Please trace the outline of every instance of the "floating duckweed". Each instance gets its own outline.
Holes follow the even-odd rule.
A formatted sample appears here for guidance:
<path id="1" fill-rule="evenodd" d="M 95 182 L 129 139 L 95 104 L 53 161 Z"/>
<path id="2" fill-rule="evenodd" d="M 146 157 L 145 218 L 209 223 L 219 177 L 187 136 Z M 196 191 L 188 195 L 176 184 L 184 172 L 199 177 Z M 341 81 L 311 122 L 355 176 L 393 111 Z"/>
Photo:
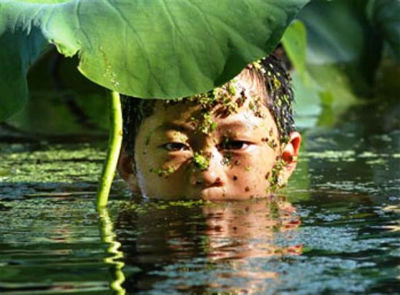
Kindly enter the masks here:
<path id="1" fill-rule="evenodd" d="M 255 106 L 253 102 L 251 101 L 250 100 L 248 107 L 249 105 L 249 109 L 253 111 L 255 108 Z"/>
<path id="2" fill-rule="evenodd" d="M 273 79 L 273 84 L 276 89 L 278 89 L 282 86 L 280 81 L 278 80 L 276 76 L 274 76 Z M 279 99 L 278 102 L 280 101 Z"/>
<path id="3" fill-rule="evenodd" d="M 200 205 L 204 205 L 206 203 L 204 200 L 200 199 L 201 200 L 184 200 L 172 201 L 168 201 L 168 205 L 171 206 L 177 207 L 192 208 Z"/>
<path id="4" fill-rule="evenodd" d="M 182 143 L 187 143 L 188 139 L 187 135 L 184 134 L 180 132 L 174 132 L 173 135 L 174 140 L 175 140 Z"/>
<path id="5" fill-rule="evenodd" d="M 27 183 L 47 184 L 52 185 L 55 183 L 61 183 L 96 182 L 101 171 L 101 165 L 105 157 L 104 152 L 100 147 L 90 144 L 50 145 L 52 146 L 42 145 L 39 150 L 18 150 L 14 153 L 12 148 L 24 146 L 19 144 L 13 145 L 7 144 L 10 148 L 10 153 L 3 153 L 0 157 L 0 168 L 1 172 L 0 179 L 8 184 L 17 183 Z M 40 171 L 40 173 L 32 173 L 32 171 Z M 16 162 L 20 164 L 15 165 Z"/>
<path id="6" fill-rule="evenodd" d="M 208 134 L 216 130 L 217 128 L 217 124 L 212 118 L 211 114 L 208 112 L 204 112 L 203 114 L 202 112 L 202 116 L 201 120 L 198 125 L 198 130 L 204 134 Z"/>
<path id="7" fill-rule="evenodd" d="M 196 128 L 201 132 L 205 134 L 209 134 L 211 132 L 216 130 L 217 124 L 212 120 L 212 116 L 213 112 L 218 112 L 219 115 L 226 116 L 233 113 L 237 112 L 239 107 L 245 102 L 246 98 L 243 92 L 241 97 L 235 100 L 231 99 L 236 96 L 237 90 L 234 83 L 234 79 L 231 82 L 221 87 L 215 89 L 206 93 L 201 94 L 188 98 L 189 101 L 197 103 L 201 106 L 202 110 L 200 118 L 196 118 L 192 117 L 191 120 L 196 123 Z M 213 111 L 213 108 L 218 105 L 219 103 L 222 107 Z"/>
<path id="8" fill-rule="evenodd" d="M 238 110 L 238 106 L 237 102 L 230 99 L 231 98 L 226 98 L 222 103 L 223 105 L 225 114 L 228 115 L 234 113 L 236 113 Z"/>
<path id="9" fill-rule="evenodd" d="M 7 169 L 0 169 L 0 178 L 3 177 L 9 176 L 11 173 L 11 171 Z"/>
<path id="10" fill-rule="evenodd" d="M 306 156 L 310 158 L 321 159 L 328 159 L 335 162 L 340 161 L 352 162 L 355 161 L 355 155 L 356 155 L 355 151 L 351 150 L 327 150 L 323 152 L 307 152 Z"/>
<path id="11" fill-rule="evenodd" d="M 236 89 L 234 85 L 235 84 L 229 83 L 229 93 L 233 96 L 237 95 L 236 94 Z"/>
<path id="12" fill-rule="evenodd" d="M 204 155 L 200 153 L 196 152 L 193 157 L 193 162 L 195 166 L 203 171 L 203 170 L 207 170 L 209 166 L 209 158 Z"/>
<path id="13" fill-rule="evenodd" d="M 234 101 L 232 98 L 236 96 L 238 91 L 235 79 L 233 80 L 221 87 L 216 88 L 208 93 L 204 94 L 197 95 L 192 98 L 192 100 L 198 103 L 202 106 L 203 110 L 207 110 L 209 111 L 218 104 L 222 104 L 223 111 L 226 115 L 237 111 L 238 106 L 244 102 L 246 98 L 241 96 L 238 101 Z M 242 96 L 244 96 L 244 92 L 242 90 Z"/>
<path id="14" fill-rule="evenodd" d="M 260 70 L 262 69 L 262 66 L 260 60 L 258 60 L 252 63 L 252 64 L 255 69 Z"/>
<path id="15" fill-rule="evenodd" d="M 167 177 L 176 171 L 176 169 L 174 167 L 170 166 L 169 167 L 163 168 L 158 169 L 157 172 L 158 176 L 163 177 Z"/>
<path id="16" fill-rule="evenodd" d="M 285 186 L 284 180 L 280 177 L 279 176 L 279 175 L 284 167 L 285 167 L 286 163 L 283 159 L 279 158 L 276 162 L 269 175 L 269 179 L 268 180 L 270 184 L 269 192 L 270 191 L 272 191 L 273 192 L 282 187 Z"/>
<path id="17" fill-rule="evenodd" d="M 249 107 L 252 111 L 254 115 L 255 116 L 260 118 L 264 118 L 265 116 L 261 111 L 261 107 L 263 104 L 262 100 L 263 101 L 260 97 L 256 96 L 258 97 L 253 97 L 253 99 L 254 103 L 253 104 L 250 100 L 249 105 Z M 251 107 L 250 104 L 250 103 L 252 103 Z"/>
<path id="18" fill-rule="evenodd" d="M 369 160 L 365 162 L 368 165 L 382 165 L 386 164 L 386 160 L 381 158 L 377 158 L 379 159 Z"/>

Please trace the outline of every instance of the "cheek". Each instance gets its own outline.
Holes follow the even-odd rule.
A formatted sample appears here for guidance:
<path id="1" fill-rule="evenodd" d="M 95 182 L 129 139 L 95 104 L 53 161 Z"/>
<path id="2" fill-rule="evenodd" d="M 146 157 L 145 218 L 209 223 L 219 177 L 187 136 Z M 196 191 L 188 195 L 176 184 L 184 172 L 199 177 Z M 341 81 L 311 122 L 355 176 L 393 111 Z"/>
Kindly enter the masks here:
<path id="1" fill-rule="evenodd" d="M 191 156 L 186 154 L 181 154 L 169 155 L 164 152 L 159 153 L 153 153 L 154 157 L 139 157 L 137 165 L 137 171 L 139 178 L 139 186 L 142 193 L 151 198 L 175 199 L 177 197 L 181 197 L 185 190 L 186 181 L 189 165 Z"/>
<path id="2" fill-rule="evenodd" d="M 264 146 L 263 148 L 259 150 L 259 153 L 254 155 L 252 159 L 253 162 L 253 166 L 259 171 L 271 171 L 273 167 L 276 162 L 278 154 L 276 151 L 271 149 L 271 148 Z M 266 175 L 262 175 L 263 177 Z"/>
<path id="3" fill-rule="evenodd" d="M 261 146 L 256 146 L 248 150 L 247 152 L 243 153 L 232 154 L 228 156 L 229 160 L 229 165 L 232 169 L 236 169 L 246 171 L 253 171 L 251 170 L 259 171 L 263 171 L 272 167 L 276 161 L 277 153 L 273 150 L 263 145 L 259 145 Z"/>
<path id="4" fill-rule="evenodd" d="M 264 194 L 266 189 L 269 187 L 269 176 L 276 160 L 276 153 L 270 149 L 262 147 L 258 147 L 248 153 L 240 155 L 232 155 L 231 160 L 231 164 L 228 171 L 229 180 L 232 188 L 241 192 L 252 195 L 257 195 Z"/>
<path id="5" fill-rule="evenodd" d="M 187 167 L 191 161 L 191 160 L 193 156 L 191 152 L 178 152 L 180 153 L 166 154 L 165 153 L 161 156 L 160 156 L 156 164 L 159 168 L 170 171 L 170 173 L 166 176 L 169 176 L 178 172 L 182 172 L 188 170 L 184 168 Z"/>
<path id="6" fill-rule="evenodd" d="M 179 171 L 183 171 L 185 166 L 189 163 L 192 156 L 191 152 L 184 152 L 168 153 L 162 150 L 154 150 L 147 153 L 141 157 L 138 157 L 137 162 L 137 166 L 140 170 L 146 179 L 151 179 L 152 182 L 155 176 L 158 178 L 162 179 L 171 177 Z"/>
<path id="7" fill-rule="evenodd" d="M 162 155 L 156 151 L 154 151 L 151 149 L 146 149 L 148 150 L 144 153 L 139 152 L 135 156 L 136 167 L 142 171 L 142 173 L 147 172 L 154 169 L 162 163 Z"/>

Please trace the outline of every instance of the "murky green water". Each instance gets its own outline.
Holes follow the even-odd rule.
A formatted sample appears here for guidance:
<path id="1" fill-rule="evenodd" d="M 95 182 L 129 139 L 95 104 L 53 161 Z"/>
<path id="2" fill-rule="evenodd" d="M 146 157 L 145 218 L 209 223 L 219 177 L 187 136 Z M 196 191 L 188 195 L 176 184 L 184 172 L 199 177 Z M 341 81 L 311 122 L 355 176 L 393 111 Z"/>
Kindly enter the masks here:
<path id="1" fill-rule="evenodd" d="M 0 151 L 0 294 L 148 294 L 400 294 L 400 105 L 396 103 L 380 109 L 373 105 L 355 108 L 347 113 L 342 122 L 334 127 L 322 127 L 304 130 L 305 141 L 298 170 L 285 194 L 296 209 L 289 208 L 278 210 L 261 201 L 212 204 L 197 202 L 132 202 L 121 180 L 116 180 L 109 211 L 97 214 L 93 203 L 96 182 L 104 155 L 104 147 L 94 144 L 1 143 Z"/>

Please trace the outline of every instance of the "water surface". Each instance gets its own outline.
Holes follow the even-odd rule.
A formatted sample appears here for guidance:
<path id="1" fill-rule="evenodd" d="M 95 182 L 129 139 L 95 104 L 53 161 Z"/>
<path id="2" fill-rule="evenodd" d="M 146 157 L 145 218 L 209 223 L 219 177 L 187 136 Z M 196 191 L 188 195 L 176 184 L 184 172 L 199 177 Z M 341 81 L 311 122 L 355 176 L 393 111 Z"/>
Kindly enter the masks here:
<path id="1" fill-rule="evenodd" d="M 400 110 L 398 102 L 380 110 L 374 104 L 351 109 L 341 122 L 332 127 L 321 127 L 302 130 L 305 139 L 298 168 L 288 188 L 271 203 L 265 200 L 242 202 L 209 203 L 199 202 L 151 202 L 140 200 L 133 201 L 121 180 L 117 179 L 114 185 L 109 210 L 98 214 L 94 206 L 94 193 L 104 154 L 104 145 L 93 143 L 51 144 L 44 142 L 13 143 L 9 140 L 0 145 L 0 294 L 232 294 L 400 294 Z"/>

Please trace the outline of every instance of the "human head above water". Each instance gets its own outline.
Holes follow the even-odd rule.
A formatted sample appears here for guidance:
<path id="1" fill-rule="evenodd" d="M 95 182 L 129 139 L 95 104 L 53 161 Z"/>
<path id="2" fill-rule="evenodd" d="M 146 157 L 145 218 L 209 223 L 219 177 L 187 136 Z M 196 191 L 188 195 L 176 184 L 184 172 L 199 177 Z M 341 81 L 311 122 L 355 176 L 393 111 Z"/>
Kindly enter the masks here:
<path id="1" fill-rule="evenodd" d="M 123 98 L 124 126 L 124 145 L 122 149 L 119 164 L 119 172 L 132 188 L 146 197 L 162 199 L 180 199 L 237 200 L 268 196 L 278 187 L 284 185 L 294 170 L 296 166 L 301 137 L 294 129 L 292 105 L 293 98 L 288 75 L 275 57 L 271 56 L 256 63 L 250 64 L 236 77 L 222 86 L 206 93 L 190 97 L 167 101 L 151 99 L 142 100 L 128 97 Z"/>

